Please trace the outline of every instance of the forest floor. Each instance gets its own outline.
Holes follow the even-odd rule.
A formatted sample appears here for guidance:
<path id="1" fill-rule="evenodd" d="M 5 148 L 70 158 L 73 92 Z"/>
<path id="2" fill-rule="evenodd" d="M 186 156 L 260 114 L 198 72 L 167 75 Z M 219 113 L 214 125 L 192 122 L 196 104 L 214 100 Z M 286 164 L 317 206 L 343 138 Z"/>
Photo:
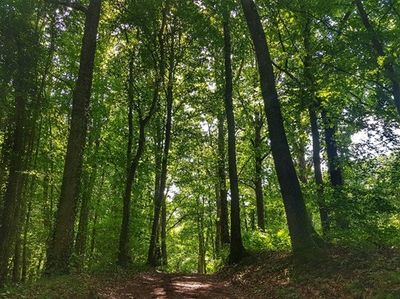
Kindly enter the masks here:
<path id="1" fill-rule="evenodd" d="M 269 252 L 250 255 L 240 265 L 226 267 L 217 274 L 209 275 L 187 274 L 175 274 L 152 272 L 131 273 L 125 272 L 106 273 L 89 275 L 72 275 L 44 280 L 14 288 L 0 291 L 0 298 L 104 298 L 115 299 L 124 298 L 153 299 L 206 298 L 216 299 L 221 298 L 285 298 L 396 298 L 400 298 L 400 251 L 393 249 L 368 250 L 335 248 L 330 250 L 326 259 L 318 263 L 303 265 L 296 264 L 290 254 L 279 252 Z"/>

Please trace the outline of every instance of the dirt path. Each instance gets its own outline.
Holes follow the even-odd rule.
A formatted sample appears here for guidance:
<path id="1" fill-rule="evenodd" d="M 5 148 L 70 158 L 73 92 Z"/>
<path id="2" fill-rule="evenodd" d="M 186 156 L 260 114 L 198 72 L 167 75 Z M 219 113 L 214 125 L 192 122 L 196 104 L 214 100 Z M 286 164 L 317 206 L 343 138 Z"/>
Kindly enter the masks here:
<path id="1" fill-rule="evenodd" d="M 228 283 L 218 280 L 215 276 L 199 275 L 172 274 L 152 273 L 148 273 L 135 276 L 120 283 L 102 287 L 102 289 L 98 294 L 99 298 L 138 298 L 142 299 L 151 298 L 163 299 L 186 298 L 210 298 L 214 299 L 225 298 L 244 298 L 233 293 L 233 291 Z"/>

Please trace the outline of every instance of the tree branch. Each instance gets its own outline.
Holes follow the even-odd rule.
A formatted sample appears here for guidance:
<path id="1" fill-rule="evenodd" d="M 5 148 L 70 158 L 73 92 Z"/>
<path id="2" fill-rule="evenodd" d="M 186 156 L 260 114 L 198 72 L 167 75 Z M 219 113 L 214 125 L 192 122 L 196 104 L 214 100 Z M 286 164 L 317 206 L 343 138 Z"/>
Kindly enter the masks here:
<path id="1" fill-rule="evenodd" d="M 61 1 L 63 0 L 47 0 L 47 2 L 54 4 L 62 5 L 73 9 L 78 10 L 86 14 L 88 10 L 87 11 L 87 7 L 82 4 L 81 3 L 69 0 Z"/>

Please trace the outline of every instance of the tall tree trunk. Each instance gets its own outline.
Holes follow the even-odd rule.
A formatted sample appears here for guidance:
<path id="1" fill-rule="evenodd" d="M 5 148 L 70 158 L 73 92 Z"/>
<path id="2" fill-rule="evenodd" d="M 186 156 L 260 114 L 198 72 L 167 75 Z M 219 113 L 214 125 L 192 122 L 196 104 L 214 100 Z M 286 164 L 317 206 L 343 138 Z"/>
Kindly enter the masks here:
<path id="1" fill-rule="evenodd" d="M 153 201 L 151 206 L 149 223 L 150 223 L 150 230 L 152 229 L 153 215 L 154 208 L 157 203 L 159 197 L 160 187 L 161 172 L 163 145 L 163 129 L 161 125 L 162 120 L 160 115 L 156 119 L 156 123 L 155 142 L 154 146 L 155 164 L 155 177 L 154 192 Z M 157 260 L 159 256 L 157 253 L 160 251 L 159 244 L 159 226 L 156 233 L 156 247 L 155 249 L 156 255 Z M 160 264 L 158 260 L 156 264 Z"/>
<path id="2" fill-rule="evenodd" d="M 326 148 L 328 160 L 328 169 L 331 183 L 333 187 L 341 187 L 343 184 L 343 177 L 342 172 L 339 161 L 338 148 L 335 136 L 336 130 L 336 126 L 332 122 L 332 121 L 328 116 L 327 112 L 323 109 L 321 113 L 325 128 L 325 138 Z"/>
<path id="3" fill-rule="evenodd" d="M 81 207 L 80 211 L 78 229 L 76 237 L 75 245 L 76 267 L 79 272 L 84 268 L 86 253 L 86 249 L 88 230 L 89 215 L 90 209 L 90 204 L 96 180 L 97 176 L 97 165 L 99 164 L 94 161 L 92 163 L 92 168 L 90 173 L 83 174 L 83 185 L 84 189 L 81 194 Z M 100 143 L 100 135 L 95 143 L 95 147 L 92 159 L 97 157 L 98 152 Z"/>
<path id="4" fill-rule="evenodd" d="M 324 124 L 325 132 L 325 137 L 326 151 L 328 159 L 328 169 L 331 185 L 333 188 L 333 196 L 337 202 L 336 217 L 336 222 L 339 228 L 348 228 L 348 220 L 345 215 L 344 210 L 345 205 L 344 200 L 344 195 L 342 189 L 344 182 L 343 177 L 342 170 L 339 159 L 337 142 L 335 137 L 336 131 L 336 126 L 330 118 L 324 109 L 321 113 Z"/>
<path id="5" fill-rule="evenodd" d="M 223 113 L 219 113 L 218 116 L 218 184 L 217 199 L 219 207 L 218 212 L 218 230 L 220 238 L 221 245 L 229 244 L 230 240 L 229 231 L 229 225 L 227 193 L 226 180 L 225 163 L 225 132 L 224 125 L 225 119 Z"/>
<path id="6" fill-rule="evenodd" d="M 28 273 L 29 265 L 28 266 L 29 261 L 29 257 L 28 238 L 28 231 L 30 223 L 31 216 L 32 210 L 32 201 L 30 198 L 28 205 L 25 222 L 24 224 L 23 237 L 22 259 L 22 265 L 21 280 L 22 282 L 26 282 Z"/>
<path id="7" fill-rule="evenodd" d="M 311 225 L 306 209 L 302 193 L 289 148 L 283 123 L 283 119 L 275 83 L 275 78 L 271 59 L 264 31 L 255 5 L 252 0 L 241 0 L 248 27 L 253 41 L 260 73 L 261 88 L 264 101 L 264 106 L 267 119 L 272 153 L 284 203 L 292 246 L 293 251 L 295 255 L 301 258 L 311 258 L 318 251 L 318 247 L 314 240 L 313 235 L 314 231 Z"/>
<path id="8" fill-rule="evenodd" d="M 15 106 L 13 130 L 9 140 L 10 144 L 9 173 L 3 200 L 4 204 L 2 214 L 0 229 L 0 287 L 4 285 L 8 271 L 8 263 L 17 233 L 17 228 L 19 221 L 20 197 L 22 188 L 23 174 L 25 163 L 25 150 L 26 144 L 25 140 L 27 111 L 26 112 L 27 105 L 26 80 L 23 63 L 24 56 L 19 50 L 18 55 L 18 73 L 20 77 L 15 79 L 14 85 L 15 91 Z"/>
<path id="9" fill-rule="evenodd" d="M 99 210 L 99 208 L 101 196 L 100 197 L 102 187 L 104 184 L 105 174 L 104 169 L 100 180 L 100 191 L 98 196 L 97 197 L 94 207 L 93 219 L 92 224 L 91 236 L 90 241 L 89 256 L 88 261 L 89 259 L 89 267 L 91 267 L 93 262 L 96 242 L 97 230 L 96 231 L 97 226 Z"/>
<path id="10" fill-rule="evenodd" d="M 320 218 L 323 234 L 325 234 L 329 231 L 330 225 L 328 210 L 324 198 L 324 192 L 322 172 L 321 168 L 320 147 L 320 136 L 318 128 L 318 122 L 316 113 L 314 107 L 309 107 L 309 114 L 311 126 L 312 139 L 313 153 L 314 177 L 317 188 L 317 193 L 318 199 L 317 201 L 319 209 Z"/>
<path id="11" fill-rule="evenodd" d="M 132 170 L 132 149 L 133 145 L 134 123 L 134 113 L 133 108 L 134 104 L 133 83 L 134 85 L 133 66 L 133 56 L 132 52 L 129 62 L 129 70 L 127 83 L 128 115 L 128 138 L 126 159 L 127 163 L 126 174 L 125 190 L 123 202 L 123 213 L 122 224 L 120 234 L 119 252 L 118 259 L 118 264 L 125 267 L 131 262 L 130 250 L 129 247 L 129 234 L 130 212 L 131 190 L 137 166 Z M 144 141 L 142 137 L 142 130 L 140 130 L 139 142 L 136 157 L 140 149 L 141 145 Z"/>
<path id="12" fill-rule="evenodd" d="M 2 219 L 2 213 L 4 206 L 4 201 L 3 203 L 4 195 L 4 188 L 7 180 L 8 170 L 9 161 L 11 149 L 10 146 L 12 146 L 12 141 L 11 139 L 12 137 L 10 125 L 8 125 L 4 133 L 4 138 L 3 142 L 1 146 L 0 161 L 0 219 Z M 13 121 L 8 121 L 9 123 Z"/>
<path id="13" fill-rule="evenodd" d="M 205 274 L 206 272 L 206 262 L 205 257 L 206 253 L 204 235 L 204 197 L 202 200 L 198 199 L 198 204 L 199 210 L 197 214 L 197 218 L 198 240 L 198 256 L 197 273 L 200 274 Z"/>
<path id="14" fill-rule="evenodd" d="M 119 246 L 118 259 L 117 263 L 122 267 L 127 267 L 131 264 L 130 243 L 130 233 L 129 233 L 131 206 L 131 196 L 132 188 L 135 178 L 137 169 L 139 165 L 140 159 L 144 151 L 145 145 L 145 128 L 146 124 L 139 120 L 139 136 L 138 147 L 135 155 L 130 164 L 129 170 L 127 176 L 125 184 L 125 188 L 123 200 L 123 212 L 122 219 L 119 242 Z"/>
<path id="15" fill-rule="evenodd" d="M 155 80 L 152 102 L 147 115 L 143 118 L 142 113 L 138 113 L 139 117 L 139 136 L 138 143 L 134 157 L 128 162 L 129 166 L 125 183 L 125 188 L 123 198 L 123 209 L 121 226 L 119 240 L 119 247 L 117 264 L 123 267 L 127 267 L 131 264 L 130 243 L 130 232 L 129 234 L 132 190 L 138 166 L 141 158 L 144 152 L 146 140 L 146 128 L 156 111 L 159 94 L 164 75 L 164 68 L 162 63 L 160 72 Z M 128 146 L 128 156 L 130 156 L 129 144 Z M 131 117 L 129 117 L 129 118 L 131 122 Z"/>
<path id="16" fill-rule="evenodd" d="M 232 95 L 233 89 L 233 81 L 231 57 L 231 52 L 230 19 L 230 11 L 226 8 L 224 12 L 223 28 L 224 38 L 224 49 L 225 71 L 225 94 L 224 98 L 225 102 L 225 108 L 228 130 L 228 159 L 231 199 L 231 233 L 230 248 L 229 263 L 236 263 L 240 261 L 246 253 L 242 242 L 240 213 L 240 202 L 238 180 L 236 154 L 236 134 Z"/>
<path id="17" fill-rule="evenodd" d="M 304 141 L 305 140 L 299 140 L 298 143 L 297 159 L 299 175 L 299 179 L 303 184 L 307 184 L 308 181 L 307 176 L 307 166 L 305 154 L 306 152 L 306 145 Z M 301 125 L 301 122 L 299 122 L 299 125 Z"/>
<path id="18" fill-rule="evenodd" d="M 393 58 L 389 57 L 385 57 L 384 44 L 375 30 L 369 19 L 368 15 L 361 0 L 354 0 L 357 7 L 358 13 L 361 19 L 364 26 L 369 34 L 372 45 L 378 57 L 384 57 L 384 69 L 387 77 L 390 81 L 392 86 L 392 92 L 394 99 L 394 103 L 396 107 L 399 114 L 400 114 L 400 81 L 399 76 L 396 72 L 393 60 Z"/>
<path id="19" fill-rule="evenodd" d="M 85 25 L 81 51 L 79 73 L 73 95 L 72 109 L 70 130 L 68 139 L 60 197 L 57 210 L 55 229 L 47 251 L 46 274 L 60 274 L 69 272 L 69 265 L 74 239 L 74 227 L 76 215 L 76 208 L 79 195 L 79 189 L 83 160 L 83 155 L 86 141 L 89 107 L 96 49 L 97 28 L 99 23 L 101 4 L 101 0 L 91 0 L 86 13 Z"/>
<path id="20" fill-rule="evenodd" d="M 167 214 L 167 207 L 166 196 L 164 196 L 163 199 L 161 211 L 161 262 L 162 266 L 167 266 L 168 262 L 167 250 L 166 237 Z"/>
<path id="21" fill-rule="evenodd" d="M 263 123 L 259 112 L 256 112 L 255 116 L 254 127 L 255 131 L 254 140 L 255 162 L 255 181 L 254 179 L 255 187 L 257 220 L 258 227 L 261 231 L 265 231 L 265 222 L 264 199 L 262 181 L 262 168 L 263 156 L 261 150 L 262 141 L 261 134 Z M 250 214 L 253 215 L 253 213 Z"/>
<path id="22" fill-rule="evenodd" d="M 309 15 L 304 15 L 305 25 L 303 29 L 303 41 L 305 52 L 305 56 L 303 60 L 304 70 L 303 68 L 303 73 L 305 85 L 305 96 L 309 101 L 308 110 L 310 121 L 312 139 L 314 175 L 314 177 L 317 189 L 317 202 L 319 210 L 321 225 L 323 234 L 325 234 L 329 231 L 330 225 L 328 210 L 325 200 L 324 195 L 323 177 L 322 176 L 320 152 L 321 151 L 320 140 L 320 136 L 318 122 L 318 118 L 316 112 L 317 107 L 319 103 L 315 93 L 316 88 L 315 85 L 315 79 L 313 73 L 312 66 L 311 25 L 311 21 Z"/>
<path id="23" fill-rule="evenodd" d="M 168 81 L 166 98 L 167 110 L 167 115 L 165 124 L 165 135 L 162 159 L 159 190 L 157 201 L 155 202 L 154 209 L 152 229 L 148 255 L 148 261 L 149 265 L 156 266 L 157 264 L 156 248 L 157 234 L 157 229 L 159 224 L 161 207 L 167 204 L 165 202 L 166 198 L 165 191 L 167 176 L 168 159 L 171 140 L 172 118 L 173 99 L 174 95 L 173 93 L 175 62 L 174 45 L 173 40 L 170 49 Z M 161 222 L 162 255 L 165 259 L 161 262 L 166 263 L 166 246 L 165 240 L 166 235 L 166 220 L 165 218 L 162 224 Z M 176 38 L 172 34 L 172 40 Z M 165 213 L 164 217 L 166 217 Z"/>

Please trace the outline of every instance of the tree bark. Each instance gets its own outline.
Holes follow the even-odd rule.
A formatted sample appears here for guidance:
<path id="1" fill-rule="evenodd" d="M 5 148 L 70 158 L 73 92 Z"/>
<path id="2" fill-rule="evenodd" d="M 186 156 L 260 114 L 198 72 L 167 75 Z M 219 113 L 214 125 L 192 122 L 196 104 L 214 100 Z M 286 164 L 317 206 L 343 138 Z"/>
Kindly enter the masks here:
<path id="1" fill-rule="evenodd" d="M 329 231 L 330 223 L 328 209 L 325 201 L 324 194 L 323 178 L 322 176 L 320 152 L 321 151 L 320 140 L 320 136 L 318 122 L 318 118 L 316 113 L 319 103 L 315 93 L 316 88 L 315 85 L 315 80 L 312 69 L 311 36 L 311 22 L 308 15 L 304 15 L 305 23 L 303 30 L 303 40 L 305 55 L 303 62 L 304 67 L 303 72 L 305 87 L 305 96 L 309 101 L 308 110 L 310 121 L 312 139 L 314 175 L 314 177 L 317 189 L 317 202 L 319 209 L 320 220 L 323 234 L 325 234 Z"/>
<path id="2" fill-rule="evenodd" d="M 172 118 L 173 100 L 174 96 L 173 92 L 174 82 L 175 58 L 174 51 L 174 46 L 173 39 L 176 38 L 172 35 L 172 40 L 170 50 L 169 65 L 168 74 L 167 95 L 166 93 L 167 115 L 165 125 L 165 135 L 162 159 L 159 188 L 158 197 L 155 203 L 154 209 L 152 229 L 148 255 L 148 265 L 157 266 L 156 244 L 157 238 L 157 230 L 160 218 L 160 212 L 163 206 L 166 210 L 166 197 L 165 192 L 168 168 L 168 159 L 171 140 Z M 165 214 L 161 218 L 161 240 L 162 242 L 161 251 L 163 259 L 162 260 L 163 265 L 166 265 L 167 261 L 166 242 L 166 211 L 164 210 Z"/>
<path id="3" fill-rule="evenodd" d="M 199 210 L 197 214 L 197 218 L 198 240 L 198 256 L 197 273 L 200 274 L 205 274 L 206 272 L 206 262 L 205 257 L 206 253 L 204 235 L 204 197 L 203 200 L 198 199 L 198 204 Z"/>
<path id="4" fill-rule="evenodd" d="M 88 231 L 89 216 L 90 208 L 90 204 L 95 184 L 97 177 L 97 164 L 95 160 L 91 163 L 92 168 L 90 173 L 83 173 L 83 185 L 84 189 L 81 194 L 81 207 L 80 211 L 78 229 L 76 237 L 75 246 L 76 266 L 75 264 L 77 270 L 80 271 L 84 268 L 85 264 L 86 256 L 86 250 Z M 97 158 L 100 142 L 100 135 L 95 143 L 95 147 L 92 158 Z"/>
<path id="5" fill-rule="evenodd" d="M 146 124 L 142 121 L 140 121 L 139 128 L 139 136 L 138 147 L 135 155 L 130 164 L 129 170 L 127 176 L 125 184 L 125 188 L 123 200 L 123 212 L 122 219 L 119 242 L 119 250 L 117 264 L 123 267 L 127 267 L 131 264 L 130 243 L 130 236 L 129 229 L 130 223 L 131 201 L 131 196 L 132 188 L 135 178 L 137 169 L 139 165 L 140 159 L 144 151 L 145 145 L 145 130 Z"/>
<path id="6" fill-rule="evenodd" d="M 8 266 L 9 260 L 17 232 L 17 228 L 19 221 L 20 199 L 24 174 L 23 174 L 25 163 L 26 136 L 27 114 L 27 107 L 26 76 L 24 64 L 24 56 L 19 50 L 18 54 L 18 73 L 19 77 L 14 80 L 15 98 L 15 107 L 13 129 L 9 141 L 11 150 L 9 154 L 9 172 L 3 200 L 3 207 L 0 230 L 0 287 L 4 285 L 8 271 Z"/>
<path id="7" fill-rule="evenodd" d="M 233 82 L 231 55 L 231 47 L 230 24 L 230 11 L 224 11 L 223 29 L 224 37 L 224 49 L 225 71 L 225 93 L 224 97 L 225 103 L 225 108 L 228 131 L 228 162 L 231 197 L 231 233 L 230 248 L 229 263 L 237 263 L 245 256 L 245 250 L 242 242 L 240 213 L 240 202 L 238 181 L 236 151 L 236 134 L 232 95 L 233 89 Z"/>
<path id="8" fill-rule="evenodd" d="M 122 224 L 120 233 L 119 254 L 117 263 L 121 266 L 126 267 L 131 261 L 129 245 L 129 234 L 130 212 L 131 190 L 137 166 L 132 169 L 132 149 L 133 145 L 134 123 L 134 115 L 133 107 L 134 103 L 133 84 L 134 80 L 133 71 L 133 55 L 132 52 L 129 62 L 129 69 L 127 85 L 128 85 L 127 91 L 128 105 L 128 138 L 126 159 L 127 163 L 125 189 L 123 204 L 123 213 Z M 142 138 L 142 130 L 140 130 L 139 142 L 136 156 L 137 156 L 144 138 Z M 131 184 L 129 186 L 129 180 L 132 180 Z"/>
<path id="9" fill-rule="evenodd" d="M 164 196 L 163 199 L 161 211 L 161 264 L 162 266 L 166 266 L 168 265 L 167 246 L 166 241 L 167 235 L 166 235 L 167 215 L 167 207 L 166 196 Z"/>
<path id="10" fill-rule="evenodd" d="M 259 112 L 256 112 L 255 116 L 254 127 L 255 131 L 254 140 L 255 162 L 255 189 L 256 201 L 257 223 L 258 227 L 261 231 L 265 231 L 265 210 L 262 180 L 262 168 L 263 156 L 261 150 L 262 141 L 261 134 L 263 123 Z"/>
<path id="11" fill-rule="evenodd" d="M 68 273 L 74 238 L 74 227 L 76 215 L 76 208 L 79 195 L 79 189 L 83 160 L 83 155 L 86 141 L 89 107 L 96 49 L 97 30 L 100 18 L 101 0 L 91 0 L 86 15 L 84 32 L 81 51 L 79 73 L 73 95 L 72 109 L 70 130 L 68 139 L 60 197 L 57 210 L 55 229 L 47 251 L 46 274 L 61 274 Z"/>
<path id="12" fill-rule="evenodd" d="M 227 197 L 226 176 L 225 167 L 225 132 L 224 125 L 225 119 L 223 113 L 219 113 L 218 116 L 218 189 L 218 195 L 217 193 L 219 206 L 218 213 L 218 217 L 219 219 L 218 224 L 219 228 L 218 228 L 220 239 L 221 245 L 229 244 L 230 241 L 229 230 L 228 204 Z"/>
<path id="13" fill-rule="evenodd" d="M 130 243 L 130 234 L 129 232 L 130 220 L 132 189 L 139 163 L 144 152 L 146 140 L 145 131 L 148 124 L 156 111 L 159 94 L 163 78 L 163 66 L 161 66 L 160 74 L 156 77 L 154 87 L 152 102 L 146 117 L 143 117 L 141 112 L 139 112 L 139 138 L 136 152 L 133 158 L 128 162 L 129 166 L 125 183 L 125 188 L 123 198 L 123 210 L 119 242 L 119 247 L 117 264 L 123 267 L 127 267 L 131 264 Z M 128 145 L 128 156 L 130 156 L 129 143 Z"/>
<path id="14" fill-rule="evenodd" d="M 261 88 L 264 101 L 264 106 L 267 119 L 272 153 L 284 203 L 292 246 L 293 251 L 295 255 L 301 258 L 312 258 L 319 249 L 313 238 L 313 229 L 307 213 L 302 193 L 289 148 L 283 123 L 283 119 L 275 83 L 275 79 L 273 68 L 265 35 L 255 4 L 252 0 L 241 0 L 248 27 L 253 41 L 260 73 Z"/>
<path id="15" fill-rule="evenodd" d="M 328 159 L 328 169 L 331 185 L 333 188 L 333 193 L 334 197 L 337 202 L 336 215 L 336 222 L 337 226 L 343 229 L 348 227 L 348 220 L 344 212 L 345 206 L 344 199 L 344 195 L 342 189 L 344 182 L 341 165 L 339 159 L 337 142 L 335 137 L 336 131 L 336 127 L 328 115 L 327 111 L 323 109 L 321 113 L 324 124 L 325 132 L 325 137 L 326 151 Z"/>
<path id="16" fill-rule="evenodd" d="M 323 177 L 322 176 L 321 164 L 320 151 L 321 151 L 320 144 L 320 136 L 318 126 L 318 122 L 314 107 L 310 106 L 308 110 L 309 110 L 309 114 L 311 126 L 312 139 L 313 153 L 314 177 L 317 188 L 317 193 L 318 199 L 317 201 L 319 209 L 320 218 L 322 229 L 323 234 L 325 234 L 329 231 L 330 227 L 330 223 L 328 209 L 325 202 L 324 197 Z"/>

